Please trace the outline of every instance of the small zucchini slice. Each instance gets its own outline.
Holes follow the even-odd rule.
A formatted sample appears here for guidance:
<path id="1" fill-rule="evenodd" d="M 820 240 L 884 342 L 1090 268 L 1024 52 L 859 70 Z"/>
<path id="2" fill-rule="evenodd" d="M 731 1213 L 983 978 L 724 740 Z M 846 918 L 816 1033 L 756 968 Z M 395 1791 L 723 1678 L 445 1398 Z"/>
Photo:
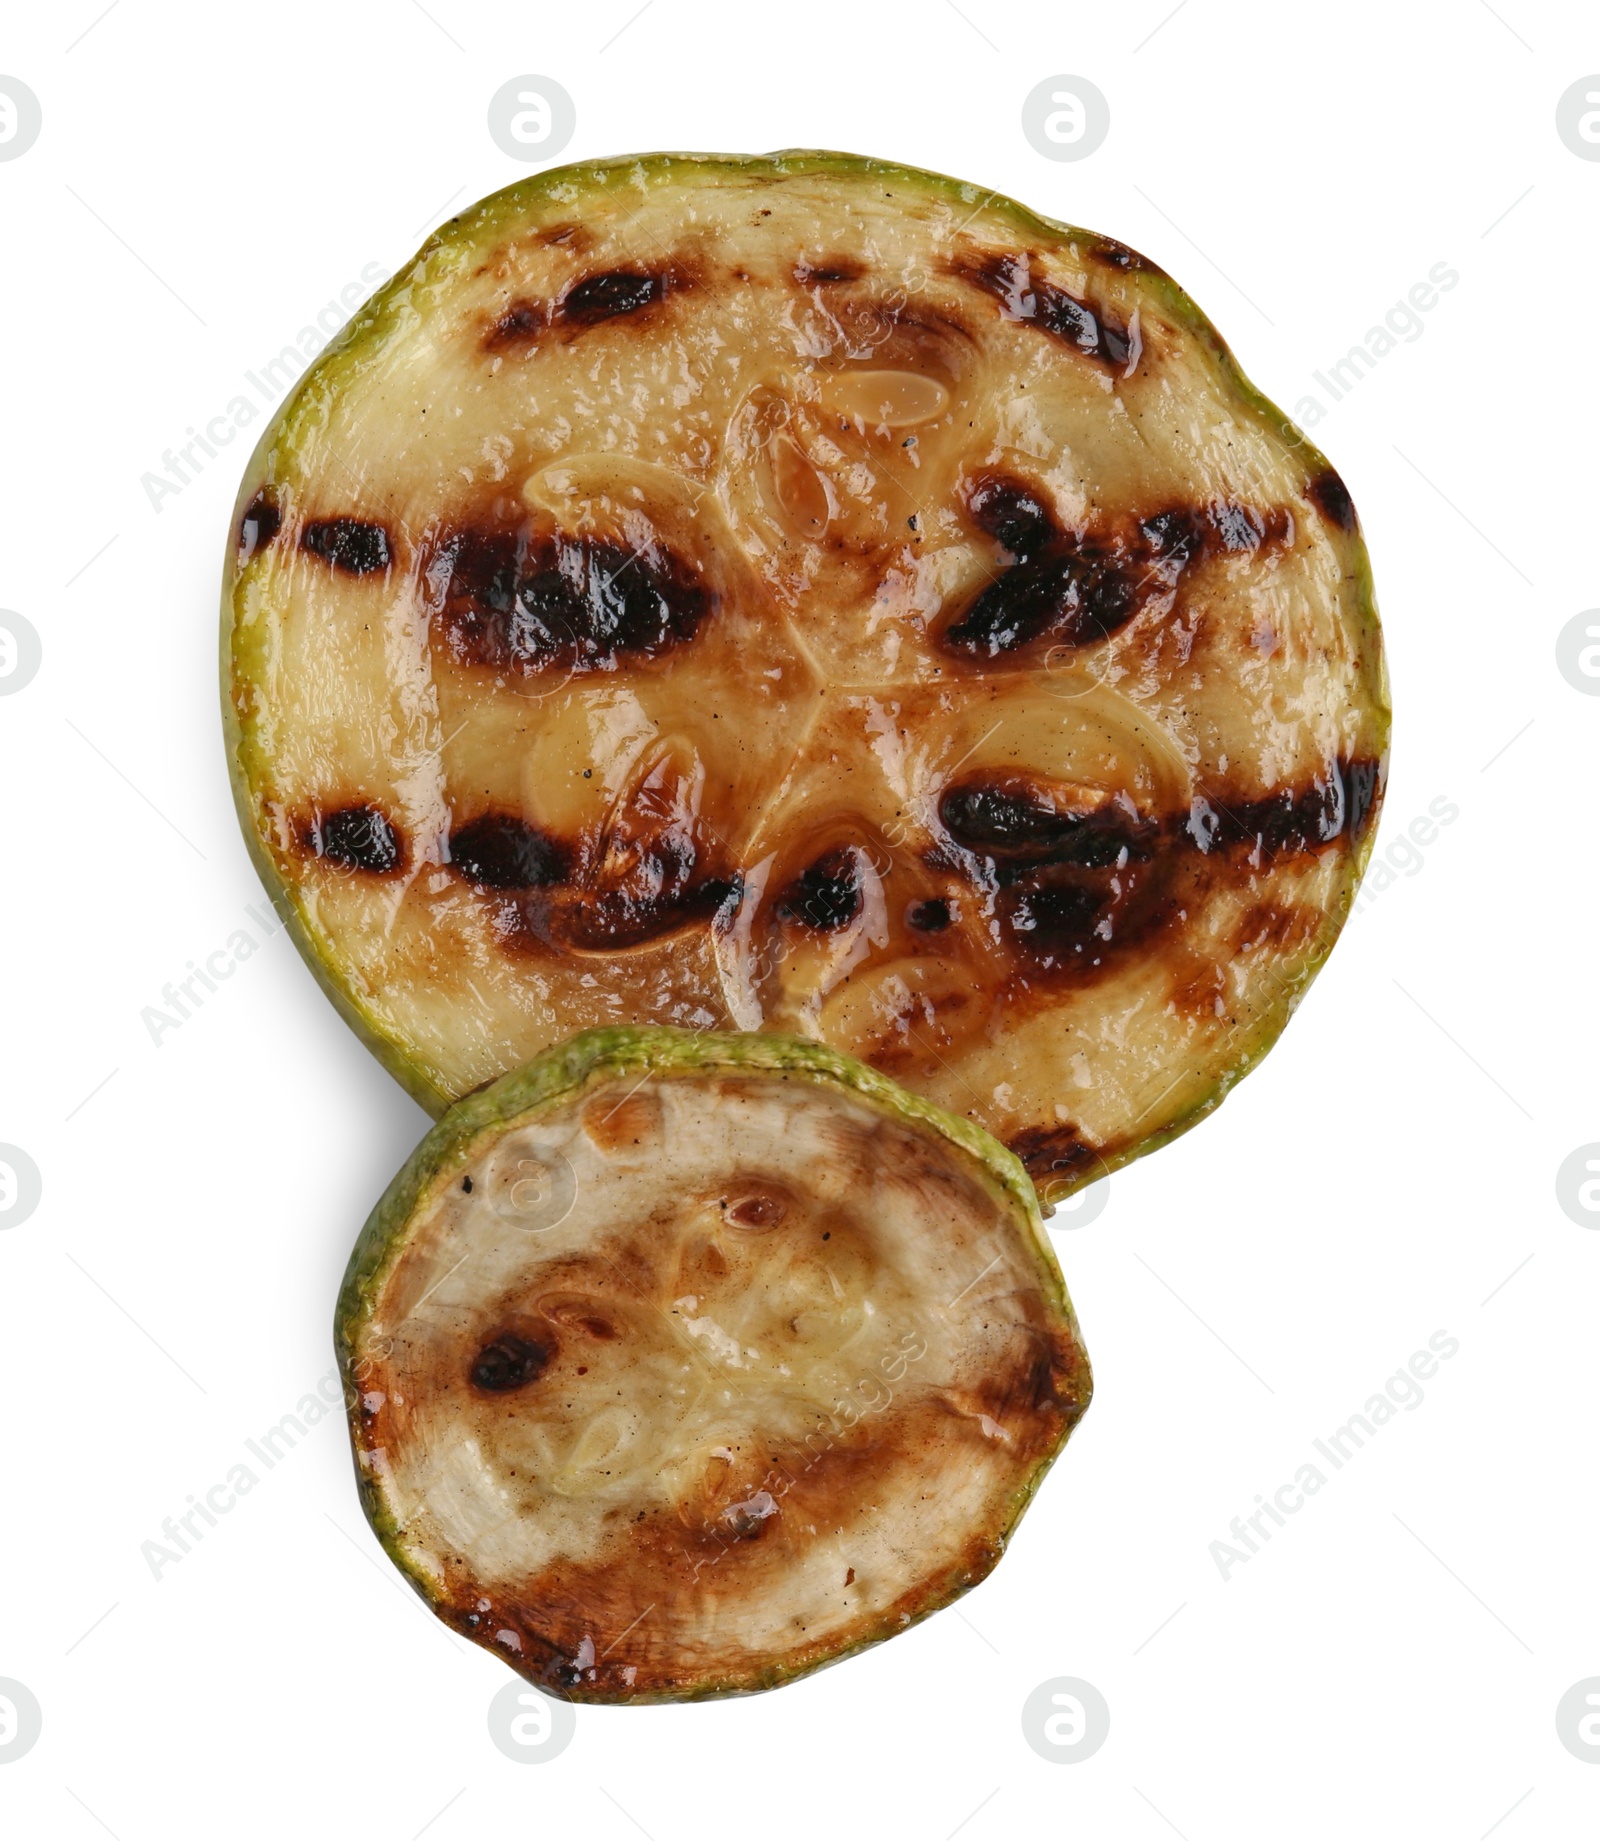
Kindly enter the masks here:
<path id="1" fill-rule="evenodd" d="M 587 1032 L 458 1104 L 430 1132 L 371 1216 L 354 1252 L 336 1320 L 362 1502 L 382 1544 L 436 1614 L 546 1691 L 577 1701 L 691 1700 L 768 1689 L 900 1632 L 982 1580 L 1089 1400 L 1091 1371 L 1024 1169 L 989 1135 L 824 1046 L 778 1037 L 624 1028 Z"/>

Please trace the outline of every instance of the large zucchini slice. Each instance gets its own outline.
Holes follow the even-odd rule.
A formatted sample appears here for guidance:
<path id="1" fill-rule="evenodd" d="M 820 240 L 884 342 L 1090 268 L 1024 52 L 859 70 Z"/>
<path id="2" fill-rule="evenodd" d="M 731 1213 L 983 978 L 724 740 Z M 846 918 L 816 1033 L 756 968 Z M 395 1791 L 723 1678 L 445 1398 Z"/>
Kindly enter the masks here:
<path id="1" fill-rule="evenodd" d="M 225 719 L 239 808 L 259 864 L 315 971 L 391 1069 L 434 1111 L 581 1028 L 622 1022 L 783 1031 L 829 1042 L 992 1129 L 1052 1192 L 1127 1159 L 1201 1116 L 1272 1041 L 1334 940 L 1364 861 L 1385 775 L 1387 691 L 1368 566 L 1349 497 L 1327 462 L 1247 383 L 1209 322 L 1166 275 L 1127 248 L 951 179 L 841 154 L 789 153 L 756 159 L 658 155 L 540 173 L 451 220 L 310 371 L 259 448 L 244 480 L 225 583 Z"/>
<path id="2" fill-rule="evenodd" d="M 898 1632 L 982 1579 L 1089 1399 L 1091 1375 L 1027 1174 L 989 1135 L 824 1046 L 778 1037 L 617 1028 L 589 1032 L 456 1105 L 430 1133 L 373 1213 L 353 1255 L 336 1320 L 363 1503 L 382 1542 L 437 1614 L 544 1688 L 572 1699 L 623 1701 L 697 1698 L 769 1688 Z"/>

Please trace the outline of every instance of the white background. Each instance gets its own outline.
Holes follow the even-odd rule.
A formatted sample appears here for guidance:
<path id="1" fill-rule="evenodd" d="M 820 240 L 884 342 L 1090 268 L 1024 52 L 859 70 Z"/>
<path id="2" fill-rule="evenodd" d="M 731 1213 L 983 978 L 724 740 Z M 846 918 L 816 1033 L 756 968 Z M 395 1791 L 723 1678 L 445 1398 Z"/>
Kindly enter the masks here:
<path id="1" fill-rule="evenodd" d="M 1286 8 L 1277 0 L 1084 6 L 835 0 L 757 9 L 751 0 L 516 6 L 473 0 L 242 7 L 121 0 L 88 31 L 100 0 L 9 10 L 0 63 L 42 99 L 41 139 L 0 173 L 4 233 L 0 597 L 44 636 L 37 681 L 0 704 L 5 997 L 0 1133 L 38 1161 L 44 1202 L 0 1239 L 0 1676 L 25 1682 L 45 1709 L 40 1744 L 0 1770 L 0 1829 L 19 1836 L 538 1835 L 1055 1835 L 1563 1837 L 1594 1833 L 1600 1776 L 1557 1742 L 1557 1698 L 1600 1668 L 1595 1465 L 1600 1240 L 1557 1208 L 1556 1167 L 1600 1131 L 1595 1078 L 1594 742 L 1600 707 L 1557 673 L 1556 633 L 1600 597 L 1594 540 L 1599 171 L 1556 137 L 1557 96 L 1600 65 L 1600 22 L 1542 0 Z M 954 1610 L 865 1656 L 764 1698 L 687 1708 L 580 1710 L 571 1748 L 543 1765 L 515 1764 L 490 1746 L 484 1712 L 507 1672 L 438 1627 L 391 1572 L 359 1515 L 342 1424 L 331 1416 L 159 1582 L 140 1550 L 329 1371 L 331 1302 L 355 1231 L 426 1121 L 342 1027 L 281 934 L 157 1048 L 140 1011 L 237 928 L 260 891 L 236 831 L 220 746 L 215 658 L 216 590 L 245 439 L 154 511 L 140 480 L 371 261 L 392 271 L 449 211 L 523 174 L 486 132 L 487 98 L 519 73 L 552 75 L 577 101 L 571 158 L 665 148 L 843 147 L 946 170 L 1132 243 L 1181 279 L 1285 411 L 1436 262 L 1462 281 L 1315 429 L 1362 511 L 1388 634 L 1397 727 L 1380 854 L 1438 797 L 1460 814 L 1355 920 L 1280 1046 L 1209 1123 L 1115 1180 L 1098 1220 L 1055 1236 L 1097 1368 L 1098 1398 L 995 1576 Z M 1208 1549 L 1440 1329 L 1460 1340 L 1426 1391 L 1226 1582 Z M 1081 164 L 1045 160 L 1020 132 L 1022 98 L 1055 73 L 1089 76 L 1111 101 L 1110 138 Z M 1093 1681 L 1112 1708 L 1104 1749 L 1064 1767 L 1026 1748 L 1018 1714 L 1037 1683 L 1064 1674 Z"/>

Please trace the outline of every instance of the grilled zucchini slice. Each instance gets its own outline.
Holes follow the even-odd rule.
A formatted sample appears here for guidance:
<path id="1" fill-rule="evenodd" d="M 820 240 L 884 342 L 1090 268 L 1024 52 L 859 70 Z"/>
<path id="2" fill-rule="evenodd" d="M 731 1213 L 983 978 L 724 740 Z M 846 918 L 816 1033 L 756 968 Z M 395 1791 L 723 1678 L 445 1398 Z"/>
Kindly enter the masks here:
<path id="1" fill-rule="evenodd" d="M 949 178 L 837 153 L 664 156 L 572 166 L 531 177 L 451 220 L 311 369 L 250 462 L 232 535 L 224 598 L 226 739 L 245 835 L 313 970 L 389 1067 L 434 1112 L 581 1028 L 625 1022 L 789 1032 L 835 1045 L 993 1131 L 1022 1157 L 1049 1199 L 1192 1124 L 1272 1042 L 1335 938 L 1365 859 L 1384 780 L 1388 698 L 1370 575 L 1350 498 L 1327 462 L 1245 380 L 1210 323 L 1166 275 L 1129 249 Z"/>
<path id="2" fill-rule="evenodd" d="M 825 1047 L 772 1035 L 703 1034 L 650 1028 L 591 1031 L 459 1103 L 429 1134 L 370 1218 L 351 1262 L 336 1319 L 362 1499 L 381 1541 L 434 1611 L 544 1689 L 569 1699 L 619 1702 L 702 1698 L 770 1688 L 897 1633 L 983 1579 L 1090 1397 L 1090 1370 L 1026 1172 L 992 1137 Z"/>

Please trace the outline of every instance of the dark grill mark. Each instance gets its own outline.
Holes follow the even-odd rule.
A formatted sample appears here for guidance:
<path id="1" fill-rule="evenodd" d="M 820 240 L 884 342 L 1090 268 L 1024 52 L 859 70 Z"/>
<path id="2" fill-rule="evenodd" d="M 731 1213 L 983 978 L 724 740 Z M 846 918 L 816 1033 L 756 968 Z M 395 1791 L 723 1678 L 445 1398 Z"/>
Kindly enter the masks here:
<path id="1" fill-rule="evenodd" d="M 1058 1383 L 1065 1380 L 1075 1363 L 1073 1353 L 1069 1348 L 1057 1348 L 1052 1339 L 1034 1356 L 1020 1394 L 1030 1412 L 1037 1413 L 1068 1408 L 1073 1404 L 1070 1393 L 1062 1392 Z"/>
<path id="2" fill-rule="evenodd" d="M 517 1390 L 538 1377 L 548 1365 L 555 1351 L 549 1347 L 506 1331 L 480 1349 L 469 1372 L 472 1384 L 481 1390 L 498 1393 Z"/>
<path id="3" fill-rule="evenodd" d="M 952 916 L 949 903 L 942 899 L 935 898 L 913 902 L 907 911 L 906 920 L 909 927 L 920 932 L 938 932 L 946 930 L 951 924 Z"/>
<path id="4" fill-rule="evenodd" d="M 783 919 L 798 922 L 820 932 L 835 932 L 847 926 L 859 915 L 862 905 L 862 885 L 859 861 L 854 850 L 845 849 L 829 852 L 805 870 L 779 899 L 776 912 Z"/>
<path id="5" fill-rule="evenodd" d="M 1182 920 L 1188 899 L 1198 899 L 1215 878 L 1202 862 L 1236 856 L 1256 871 L 1286 856 L 1314 854 L 1340 843 L 1353 846 L 1370 830 L 1383 792 L 1384 766 L 1378 759 L 1341 759 L 1309 782 L 1257 799 L 1235 799 L 1216 789 L 1195 797 L 1188 811 L 1156 819 L 1135 813 L 1120 799 L 1085 814 L 1060 811 L 1046 788 L 1015 777 L 972 782 L 946 790 L 939 804 L 945 838 L 923 856 L 934 872 L 959 876 L 983 894 L 1005 935 L 1032 972 L 1087 975 L 1112 962 L 1154 929 Z M 1291 934 L 1284 930 L 1270 944 L 1292 951 Z M 1224 877 L 1241 873 L 1222 866 Z"/>
<path id="6" fill-rule="evenodd" d="M 942 797 L 939 810 L 943 824 L 959 841 L 971 847 L 1033 843 L 1047 840 L 1059 835 L 1066 821 L 1054 807 L 1018 794 L 986 786 L 951 788 Z"/>
<path id="7" fill-rule="evenodd" d="M 387 532 L 382 525 L 347 517 L 336 517 L 308 522 L 300 536 L 300 548 L 344 573 L 360 576 L 386 569 L 391 561 L 391 548 Z"/>
<path id="8" fill-rule="evenodd" d="M 1209 509 L 1209 516 L 1222 548 L 1232 552 L 1249 552 L 1258 548 L 1263 540 L 1264 527 L 1257 514 L 1242 506 L 1232 503 L 1217 503 Z"/>
<path id="9" fill-rule="evenodd" d="M 560 922 L 572 943 L 595 951 L 640 945 L 695 923 L 712 921 L 739 904 L 744 890 L 739 880 L 711 873 L 704 861 L 693 782 L 669 753 L 657 761 L 592 848 L 576 896 Z"/>
<path id="10" fill-rule="evenodd" d="M 1340 476 L 1330 466 L 1310 481 L 1307 488 L 1308 495 L 1330 521 L 1341 530 L 1348 532 L 1356 528 L 1356 514 L 1352 499 Z"/>
<path id="11" fill-rule="evenodd" d="M 430 599 L 442 618 L 443 638 L 457 662 L 530 676 L 556 667 L 576 672 L 616 669 L 621 660 L 650 658 L 692 638 L 716 604 L 716 597 L 686 565 L 660 552 L 634 554 L 613 543 L 564 537 L 537 541 L 529 533 L 467 529 L 445 538 L 425 571 Z"/>
<path id="12" fill-rule="evenodd" d="M 1113 940 L 1126 937 L 1150 915 L 1154 891 L 1161 885 L 1160 825 L 1114 800 L 1087 814 L 1060 810 L 1045 787 L 1017 779 L 972 782 L 948 789 L 940 800 L 940 820 L 970 881 L 993 896 L 999 918 L 1015 946 L 1042 969 L 1099 964 Z"/>
<path id="13" fill-rule="evenodd" d="M 944 633 L 943 644 L 960 653 L 993 658 L 1043 640 L 1073 646 L 1093 644 L 1111 636 L 1150 604 L 1173 593 L 1187 567 L 1205 555 L 1255 553 L 1270 539 L 1286 539 L 1292 526 L 1286 512 L 1262 513 L 1230 501 L 1160 511 L 1119 532 L 1083 536 L 1061 530 L 1041 493 L 1006 475 L 983 475 L 967 490 L 965 505 L 974 522 L 1016 558 Z"/>
<path id="14" fill-rule="evenodd" d="M 1119 870 L 1151 859 L 1159 827 L 1115 801 L 1088 813 L 1061 812 L 1044 789 L 1018 784 L 976 782 L 948 789 L 940 798 L 940 818 L 951 839 L 979 860 L 986 883 L 1001 889 L 1022 886 L 1041 869 Z"/>
<path id="15" fill-rule="evenodd" d="M 492 351 L 529 343 L 538 337 L 548 324 L 549 316 L 548 309 L 543 304 L 527 301 L 517 301 L 504 311 L 491 328 L 484 341 L 484 348 Z"/>
<path id="16" fill-rule="evenodd" d="M 570 951 L 612 952 L 650 945 L 692 926 L 726 924 L 743 898 L 743 882 L 736 876 L 697 876 L 693 847 L 670 847 L 643 854 L 631 864 L 624 881 L 598 886 L 591 880 L 557 889 L 507 892 L 496 905 L 492 924 L 502 945 L 513 952 Z"/>
<path id="17" fill-rule="evenodd" d="M 795 280 L 801 287 L 847 283 L 860 279 L 866 272 L 865 265 L 851 257 L 833 257 L 814 266 L 803 259 L 796 264 L 794 271 Z"/>
<path id="18" fill-rule="evenodd" d="M 1032 323 L 1107 368 L 1123 371 L 1140 356 L 1137 338 L 1127 328 L 1083 302 L 1056 283 L 1030 275 L 1031 257 L 1025 253 L 984 252 L 953 264 L 954 272 L 996 299 L 1004 319 Z"/>
<path id="19" fill-rule="evenodd" d="M 505 889 L 493 903 L 490 921 L 508 950 L 610 952 L 652 944 L 691 925 L 720 924 L 737 911 L 744 895 L 743 881 L 708 861 L 698 816 L 698 793 L 695 775 L 669 750 L 656 760 L 598 834 L 532 848 L 504 823 L 495 828 L 495 845 L 508 838 L 519 869 L 539 872 L 539 885 Z"/>
<path id="20" fill-rule="evenodd" d="M 1053 514 L 1043 497 L 1026 485 L 1003 475 L 984 475 L 975 483 L 967 497 L 967 510 L 979 528 L 998 542 L 1019 561 L 1035 558 L 1057 532 Z"/>
<path id="21" fill-rule="evenodd" d="M 1087 252 L 1091 259 L 1105 266 L 1125 272 L 1140 272 L 1159 276 L 1165 273 L 1146 256 L 1112 239 L 1102 239 L 1089 243 Z"/>
<path id="22" fill-rule="evenodd" d="M 281 525 L 281 515 L 273 498 L 263 489 L 255 494 L 242 517 L 239 535 L 240 564 L 246 564 L 261 550 L 271 543 Z"/>
<path id="23" fill-rule="evenodd" d="M 969 849 L 999 852 L 1023 852 L 1029 861 L 1069 862 L 1092 867 L 1114 866 L 1123 856 L 1143 852 L 1139 830 L 1122 810 L 1111 805 L 1089 815 L 1061 811 L 1038 792 L 977 783 L 946 790 L 940 801 L 940 818 L 953 838 Z"/>
<path id="24" fill-rule="evenodd" d="M 569 289 L 558 304 L 557 315 L 564 323 L 591 325 L 611 318 L 633 313 L 664 297 L 667 285 L 665 276 L 638 271 L 614 270 L 588 276 Z"/>
<path id="25" fill-rule="evenodd" d="M 1097 891 L 1077 884 L 1022 891 L 1008 911 L 1009 926 L 1018 934 L 1038 936 L 1027 943 L 1053 957 L 1092 950 L 1097 941 L 1110 942 L 1111 930 L 1104 923 L 1108 899 Z"/>
<path id="26" fill-rule="evenodd" d="M 447 860 L 462 878 L 482 889 L 509 890 L 545 887 L 560 882 L 564 871 L 562 852 L 556 843 L 523 821 L 509 814 L 488 813 L 455 830 L 449 839 Z"/>
<path id="27" fill-rule="evenodd" d="M 1381 788 L 1382 764 L 1365 758 L 1337 762 L 1329 773 L 1317 777 L 1306 790 L 1287 789 L 1263 799 L 1242 803 L 1226 803 L 1214 796 L 1195 796 L 1184 828 L 1191 843 L 1203 855 L 1245 845 L 1253 856 L 1267 863 L 1284 854 L 1320 851 L 1344 836 L 1358 842 L 1370 824 Z"/>
<path id="28" fill-rule="evenodd" d="M 1344 793 L 1344 806 L 1347 832 L 1358 842 L 1369 829 L 1382 793 L 1386 766 L 1385 762 L 1369 758 L 1338 760 L 1336 767 Z"/>
<path id="29" fill-rule="evenodd" d="M 1168 509 L 1143 520 L 1139 527 L 1141 537 L 1161 562 L 1177 561 L 1183 566 L 1206 555 L 1253 553 L 1269 541 L 1279 544 L 1293 538 L 1292 518 L 1281 508 L 1268 514 L 1232 501 L 1213 501 L 1204 506 Z"/>
<path id="30" fill-rule="evenodd" d="M 666 850 L 649 863 L 628 888 L 608 889 L 574 901 L 558 923 L 564 940 L 586 950 L 605 951 L 647 944 L 690 926 L 723 920 L 738 906 L 743 890 L 738 878 L 715 877 L 693 880 L 694 854 Z"/>
<path id="31" fill-rule="evenodd" d="M 1008 1141 L 1008 1146 L 1034 1178 L 1077 1174 L 1095 1160 L 1096 1154 L 1082 1139 L 1073 1125 L 1029 1127 Z"/>
<path id="32" fill-rule="evenodd" d="M 1139 537 L 1160 560 L 1176 563 L 1180 568 L 1187 565 L 1201 548 L 1203 539 L 1199 515 L 1187 510 L 1167 510 L 1140 521 L 1138 528 Z"/>
<path id="33" fill-rule="evenodd" d="M 303 833 L 303 842 L 318 857 L 346 867 L 378 875 L 390 873 L 401 866 L 403 853 L 398 834 L 383 813 L 372 805 L 362 803 L 319 816 Z"/>
<path id="34" fill-rule="evenodd" d="M 651 272 L 626 268 L 590 274 L 576 282 L 554 304 L 522 298 L 511 303 L 493 323 L 483 341 L 484 349 L 492 352 L 534 343 L 553 326 L 560 325 L 576 331 L 640 311 L 665 298 L 669 292 L 687 285 L 687 276 L 676 269 Z"/>
<path id="35" fill-rule="evenodd" d="M 957 652 L 994 658 L 1044 638 L 1072 646 L 1089 645 L 1111 636 L 1131 619 L 1138 606 L 1134 580 L 1110 558 L 1089 550 L 1038 558 L 1015 565 L 982 591 L 965 616 L 945 631 L 944 643 Z"/>

